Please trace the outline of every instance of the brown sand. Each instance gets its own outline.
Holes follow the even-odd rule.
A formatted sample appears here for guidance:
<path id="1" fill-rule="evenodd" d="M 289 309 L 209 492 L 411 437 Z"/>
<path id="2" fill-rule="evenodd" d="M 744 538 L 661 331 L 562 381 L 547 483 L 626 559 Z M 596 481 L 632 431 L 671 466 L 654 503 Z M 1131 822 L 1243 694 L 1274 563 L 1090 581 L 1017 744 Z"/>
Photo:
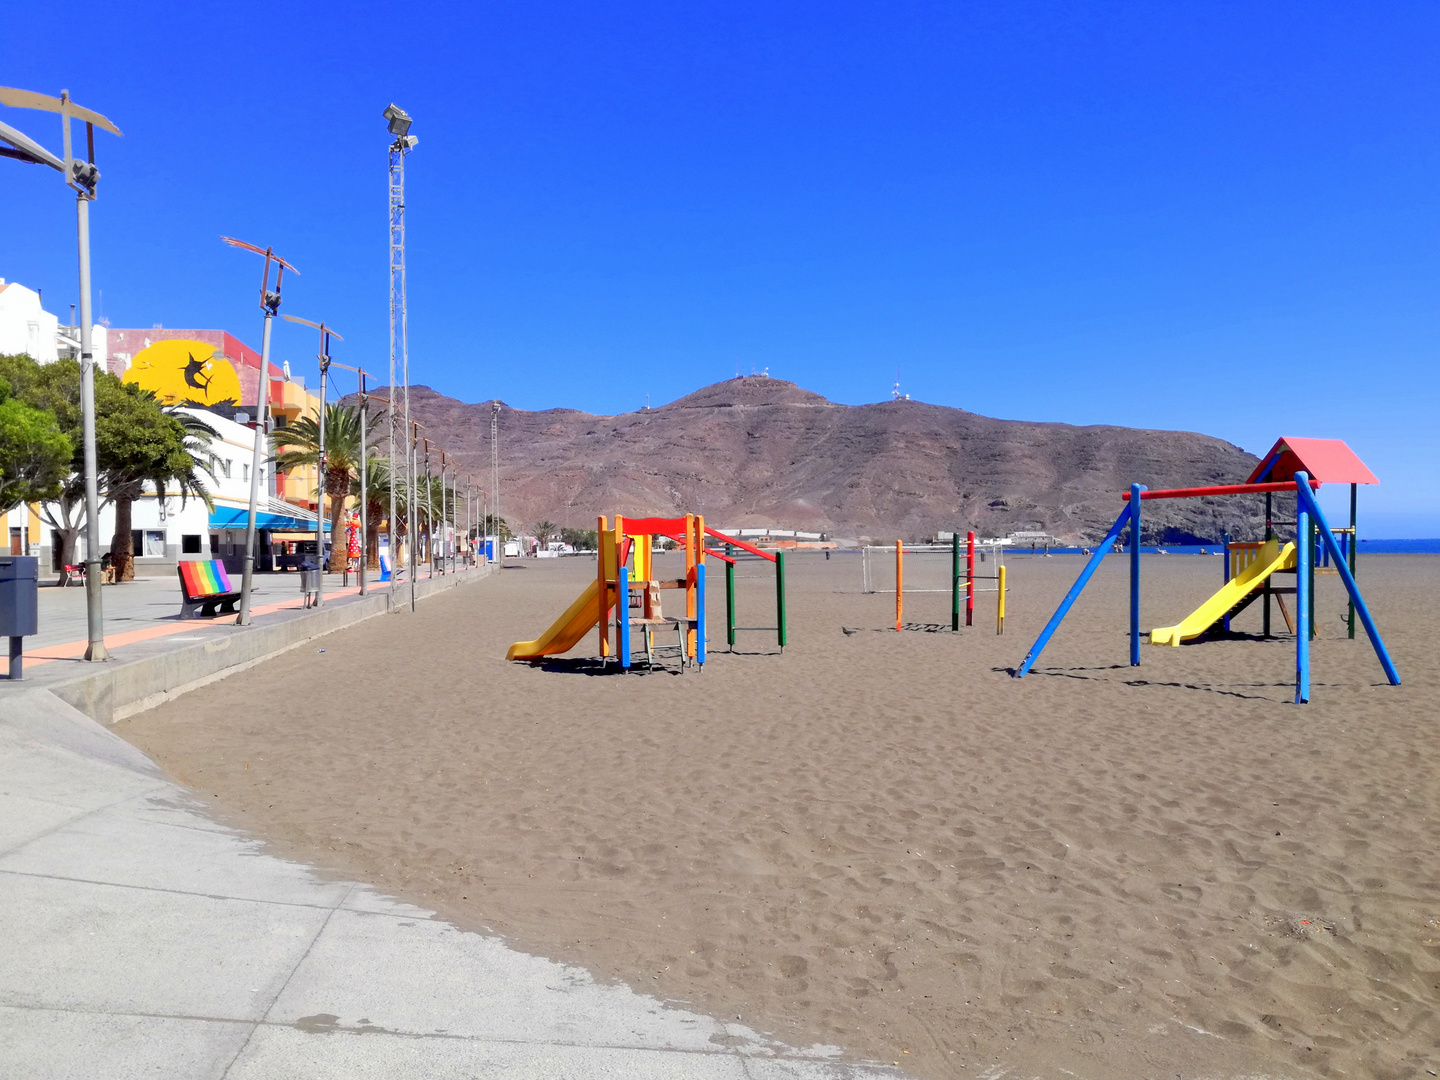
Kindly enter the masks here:
<path id="1" fill-rule="evenodd" d="M 463 926 L 492 928 L 524 948 L 804 1043 L 816 1039 L 932 1077 L 971 1076 L 999 1064 L 1046 1076 L 1303 1075 L 1424 1077 L 1440 1058 L 1440 787 L 1435 733 L 1440 557 L 1374 556 L 1361 567 L 1364 584 L 1406 684 L 1389 688 L 1366 641 L 1344 641 L 1337 579 L 1321 578 L 1313 705 L 1292 706 L 1293 642 L 1222 641 L 1176 649 L 1145 646 L 1140 670 L 1127 667 L 1125 561 L 1109 559 L 1031 677 L 1011 680 L 1013 668 L 1081 565 L 1078 557 L 1012 558 L 1008 632 L 993 635 L 993 596 L 981 596 L 976 627 L 960 634 L 879 632 L 893 617 L 893 598 L 857 595 L 856 559 L 792 558 L 792 643 L 783 656 L 725 655 L 719 630 L 703 674 L 599 677 L 585 664 L 506 665 L 505 645 L 538 634 L 594 573 L 590 560 L 542 562 L 425 602 L 417 612 L 372 621 L 208 687 L 118 727 L 228 817 L 293 855 L 436 909 Z M 1216 558 L 1147 557 L 1144 625 L 1175 622 L 1218 583 Z M 741 565 L 744 621 L 767 620 L 767 567 Z M 946 620 L 948 597 L 912 599 L 912 618 Z"/>

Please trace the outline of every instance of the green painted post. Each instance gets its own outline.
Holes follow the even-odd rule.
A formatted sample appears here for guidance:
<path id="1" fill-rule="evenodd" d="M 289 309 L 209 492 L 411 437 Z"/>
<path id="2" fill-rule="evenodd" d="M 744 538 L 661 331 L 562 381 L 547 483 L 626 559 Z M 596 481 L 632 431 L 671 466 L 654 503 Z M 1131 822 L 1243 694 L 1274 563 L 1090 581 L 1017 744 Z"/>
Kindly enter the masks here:
<path id="1" fill-rule="evenodd" d="M 782 652 L 787 642 L 787 627 L 785 577 L 785 551 L 776 551 L 777 622 L 778 642 Z"/>
<path id="2" fill-rule="evenodd" d="M 733 652 L 733 647 L 736 641 L 735 619 L 734 562 L 725 562 L 726 582 L 726 606 L 727 640 L 729 651 Z"/>
<path id="3" fill-rule="evenodd" d="M 1352 578 L 1355 578 L 1358 549 L 1357 512 L 1357 496 L 1358 484 L 1352 483 L 1350 487 L 1350 533 L 1348 549 L 1348 561 Z M 1351 596 L 1348 605 L 1348 637 L 1353 640 L 1355 636 L 1356 615 L 1354 600 Z"/>
<path id="4" fill-rule="evenodd" d="M 960 578 L 960 540 L 958 532 L 952 533 L 952 631 L 958 632 L 960 625 L 960 615 L 961 605 L 959 584 Z"/>

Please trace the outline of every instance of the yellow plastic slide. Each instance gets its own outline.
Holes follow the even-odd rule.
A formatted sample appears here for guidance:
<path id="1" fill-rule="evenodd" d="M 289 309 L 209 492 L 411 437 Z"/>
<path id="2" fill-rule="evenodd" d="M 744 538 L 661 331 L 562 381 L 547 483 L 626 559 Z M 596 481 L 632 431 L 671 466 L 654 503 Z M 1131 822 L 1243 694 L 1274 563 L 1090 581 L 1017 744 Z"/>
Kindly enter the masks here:
<path id="1" fill-rule="evenodd" d="M 1297 563 L 1295 543 L 1287 543 L 1282 550 L 1277 540 L 1268 541 L 1253 561 L 1178 625 L 1152 630 L 1149 636 L 1150 644 L 1178 646 L 1184 641 L 1197 637 L 1258 588 L 1262 587 L 1271 575 L 1281 570 L 1293 570 Z"/>
<path id="2" fill-rule="evenodd" d="M 532 641 L 519 642 L 512 644 L 507 652 L 507 660 L 525 660 L 563 653 L 574 647 L 596 623 L 598 582 L 593 580 L 577 599 L 544 634 Z"/>

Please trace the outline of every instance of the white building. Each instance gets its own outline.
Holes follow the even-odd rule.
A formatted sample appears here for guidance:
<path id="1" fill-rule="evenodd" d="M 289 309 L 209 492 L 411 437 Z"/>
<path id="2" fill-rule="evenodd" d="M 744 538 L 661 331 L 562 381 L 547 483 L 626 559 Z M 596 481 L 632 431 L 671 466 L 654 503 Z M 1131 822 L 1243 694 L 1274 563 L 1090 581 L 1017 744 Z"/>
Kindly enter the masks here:
<path id="1" fill-rule="evenodd" d="M 27 354 L 40 363 L 50 363 L 63 357 L 79 356 L 79 328 L 75 326 L 62 326 L 57 316 L 43 309 L 41 294 L 22 285 L 0 279 L 0 354 Z M 108 360 L 106 327 L 92 323 L 92 352 L 98 364 L 105 366 Z"/>

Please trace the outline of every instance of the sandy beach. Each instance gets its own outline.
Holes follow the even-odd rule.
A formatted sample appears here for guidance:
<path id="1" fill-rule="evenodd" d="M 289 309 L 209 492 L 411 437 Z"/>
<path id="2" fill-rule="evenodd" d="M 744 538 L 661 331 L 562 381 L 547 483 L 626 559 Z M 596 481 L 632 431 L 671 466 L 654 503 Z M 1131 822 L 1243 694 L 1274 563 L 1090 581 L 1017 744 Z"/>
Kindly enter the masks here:
<path id="1" fill-rule="evenodd" d="M 1140 669 L 1127 666 L 1127 561 L 1109 558 L 1029 678 L 1009 676 L 1081 566 L 1080 557 L 1010 556 L 1007 633 L 994 635 L 994 595 L 979 596 L 975 626 L 960 633 L 893 632 L 894 595 L 861 595 L 858 557 L 800 554 L 790 562 L 790 645 L 780 657 L 768 635 L 745 635 L 738 655 L 725 652 L 721 600 L 711 600 L 711 661 L 702 673 L 604 674 L 585 660 L 506 664 L 507 644 L 539 635 L 595 574 L 592 559 L 541 560 L 328 637 L 124 722 L 115 729 L 276 852 L 373 885 L 529 950 L 800 1043 L 825 1042 L 928 1078 L 977 1076 L 997 1066 L 1041 1077 L 1276 1076 L 1423 1077 L 1440 1068 L 1440 750 L 1436 738 L 1440 557 L 1370 556 L 1360 578 L 1405 684 L 1389 687 L 1366 640 L 1346 641 L 1339 580 L 1319 578 L 1312 705 L 1293 706 L 1293 640 L 1222 640 L 1178 648 L 1144 647 Z M 1218 557 L 1145 557 L 1144 626 L 1175 623 L 1220 583 Z M 741 623 L 772 621 L 768 564 L 740 564 Z M 949 597 L 929 593 L 906 602 L 910 620 L 947 623 Z M 1255 608 L 1235 628 L 1259 631 Z"/>

